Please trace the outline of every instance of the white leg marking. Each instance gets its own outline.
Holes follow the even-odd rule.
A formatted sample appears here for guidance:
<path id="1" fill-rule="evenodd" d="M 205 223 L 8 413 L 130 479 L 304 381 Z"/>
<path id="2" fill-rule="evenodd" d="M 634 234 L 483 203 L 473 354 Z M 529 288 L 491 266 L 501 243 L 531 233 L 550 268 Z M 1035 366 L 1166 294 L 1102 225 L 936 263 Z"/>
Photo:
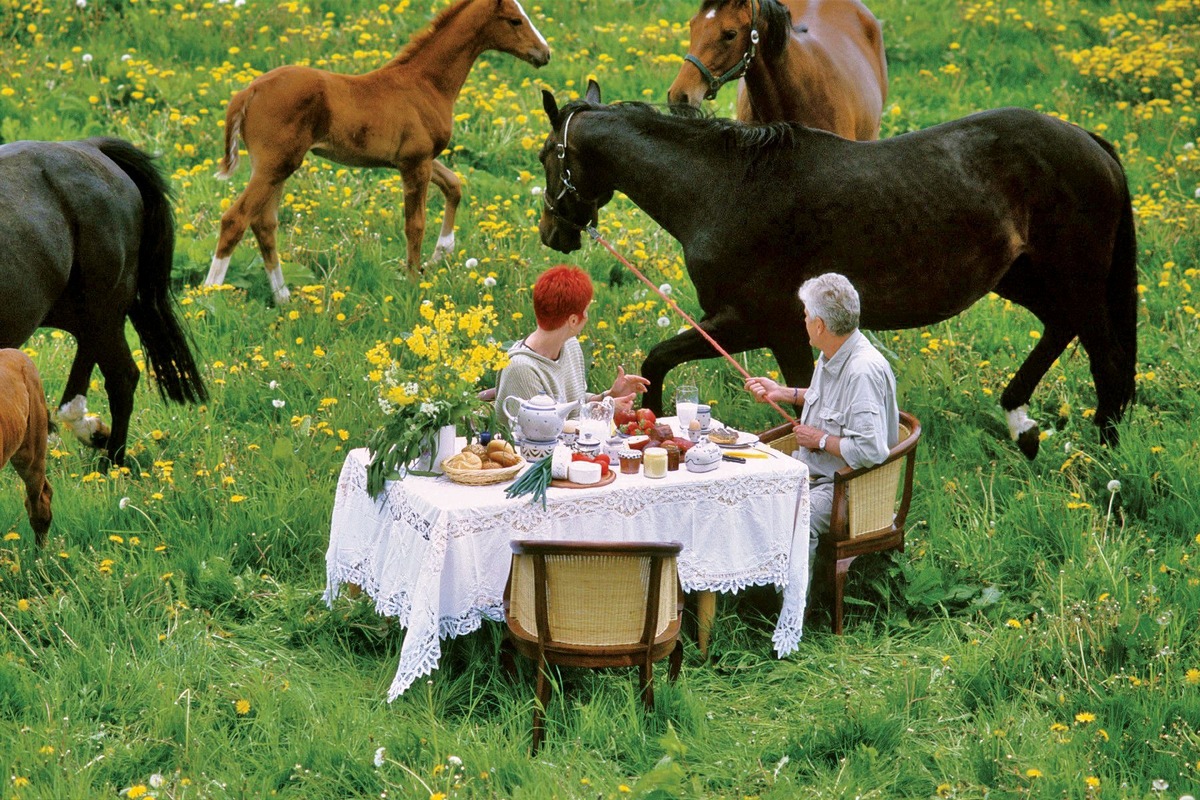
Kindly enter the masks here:
<path id="1" fill-rule="evenodd" d="M 524 10 L 519 1 L 520 0 L 514 0 L 519 12 L 522 14 L 529 23 L 530 27 L 538 38 L 540 42 L 544 47 L 549 48 L 548 42 L 537 28 Z"/>
<path id="2" fill-rule="evenodd" d="M 455 243 L 455 236 L 452 231 L 450 234 L 439 237 L 431 259 L 435 261 L 444 258 L 452 253 Z"/>
<path id="3" fill-rule="evenodd" d="M 219 285 L 224 284 L 228 267 L 231 260 L 231 256 L 222 259 L 214 255 L 208 274 L 203 285 Z"/>
<path id="4" fill-rule="evenodd" d="M 1021 434 L 1033 428 L 1037 427 L 1037 422 L 1029 417 L 1027 413 L 1028 407 L 1026 404 L 1006 413 L 1011 438 L 1015 442 Z"/>
<path id="5" fill-rule="evenodd" d="M 268 276 L 273 295 L 277 305 L 287 304 L 290 300 L 290 293 L 287 287 L 282 271 L 281 267 L 276 267 L 267 271 Z"/>
<path id="6" fill-rule="evenodd" d="M 76 395 L 73 399 L 61 406 L 58 411 L 59 421 L 65 424 L 82 444 L 93 446 L 95 434 L 99 432 L 106 436 L 110 432 L 98 415 L 87 411 L 87 401 L 83 395 Z"/>

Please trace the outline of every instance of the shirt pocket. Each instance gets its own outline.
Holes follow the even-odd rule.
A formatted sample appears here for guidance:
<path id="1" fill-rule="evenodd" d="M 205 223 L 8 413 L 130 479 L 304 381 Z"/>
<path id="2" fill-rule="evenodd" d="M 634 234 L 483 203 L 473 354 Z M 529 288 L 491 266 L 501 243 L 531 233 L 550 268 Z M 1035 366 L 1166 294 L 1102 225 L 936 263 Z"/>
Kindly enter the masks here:
<path id="1" fill-rule="evenodd" d="M 823 408 L 818 413 L 818 427 L 832 435 L 841 436 L 845 428 L 847 417 L 846 413 L 835 409 Z"/>

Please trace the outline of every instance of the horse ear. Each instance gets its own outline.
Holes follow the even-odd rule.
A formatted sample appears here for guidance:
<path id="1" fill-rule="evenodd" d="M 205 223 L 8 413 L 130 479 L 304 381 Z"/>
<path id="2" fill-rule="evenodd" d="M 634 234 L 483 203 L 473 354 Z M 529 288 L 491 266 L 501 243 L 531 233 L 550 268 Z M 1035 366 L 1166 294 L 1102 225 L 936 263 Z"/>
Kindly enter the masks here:
<path id="1" fill-rule="evenodd" d="M 586 100 L 590 103 L 598 105 L 601 104 L 601 91 L 596 79 L 589 79 L 588 87 L 585 96 Z"/>
<path id="2" fill-rule="evenodd" d="M 542 92 L 544 110 L 548 117 L 552 128 L 556 128 L 558 124 L 559 111 L 554 96 L 550 91 L 543 89 Z"/>

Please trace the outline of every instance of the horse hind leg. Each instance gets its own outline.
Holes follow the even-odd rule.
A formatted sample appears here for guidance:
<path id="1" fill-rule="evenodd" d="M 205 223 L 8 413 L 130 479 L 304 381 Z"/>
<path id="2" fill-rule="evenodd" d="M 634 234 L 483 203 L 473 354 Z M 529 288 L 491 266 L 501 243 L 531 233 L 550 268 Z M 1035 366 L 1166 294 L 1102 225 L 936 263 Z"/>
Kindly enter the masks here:
<path id="1" fill-rule="evenodd" d="M 437 243 L 431 258 L 432 261 L 438 261 L 453 254 L 455 239 L 454 227 L 456 212 L 462 196 L 461 181 L 453 171 L 434 159 L 431 181 L 441 192 L 445 200 L 445 209 Z"/>
<path id="2" fill-rule="evenodd" d="M 98 351 L 97 363 L 104 377 L 112 419 L 112 428 L 108 439 L 107 456 L 112 465 L 118 467 L 123 466 L 130 421 L 133 409 L 134 391 L 141 375 L 124 336 L 123 319 L 122 324 L 107 337 L 102 337 L 103 345 Z"/>
<path id="3" fill-rule="evenodd" d="M 1020 367 L 1001 395 L 1001 407 L 1006 412 L 1010 434 L 1022 453 L 1030 460 L 1036 457 L 1040 442 L 1040 430 L 1037 422 L 1028 416 L 1028 403 L 1036 386 L 1044 376 L 1054 361 L 1065 349 L 1075 335 L 1071 329 L 1064 326 L 1047 324 L 1042 336 Z"/>
<path id="4" fill-rule="evenodd" d="M 1080 335 L 1081 342 L 1089 357 L 1090 368 L 1097 397 L 1097 406 L 1094 422 L 1098 426 L 1102 444 L 1114 446 L 1118 443 L 1117 425 L 1126 407 L 1133 400 L 1134 386 L 1134 366 L 1128 356 L 1126 347 L 1119 341 L 1112 328 L 1096 324 Z"/>
<path id="5" fill-rule="evenodd" d="M 277 248 L 278 210 L 282 194 L 282 183 L 273 186 L 274 191 L 251 221 L 251 227 L 262 254 L 265 269 L 276 304 L 281 305 L 290 301 L 290 295 L 282 271 Z"/>

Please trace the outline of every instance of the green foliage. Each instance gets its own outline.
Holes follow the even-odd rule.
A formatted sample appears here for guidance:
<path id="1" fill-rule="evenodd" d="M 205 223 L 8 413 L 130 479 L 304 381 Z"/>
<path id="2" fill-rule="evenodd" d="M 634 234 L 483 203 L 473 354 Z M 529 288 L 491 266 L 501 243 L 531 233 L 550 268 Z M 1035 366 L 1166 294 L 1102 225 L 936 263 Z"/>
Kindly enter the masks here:
<path id="1" fill-rule="evenodd" d="M 511 684 L 496 663 L 499 625 L 445 643 L 441 668 L 390 705 L 384 701 L 404 632 L 365 598 L 322 602 L 330 514 L 342 460 L 383 422 L 368 353 L 418 326 L 422 300 L 496 309 L 495 340 L 509 343 L 532 328 L 530 286 L 544 267 L 567 259 L 539 244 L 543 84 L 562 101 L 596 76 L 607 99 L 661 101 L 680 64 L 694 0 L 575 0 L 526 6 L 555 51 L 542 71 L 495 52 L 479 59 L 460 97 L 447 163 L 465 182 L 454 253 L 412 278 L 404 270 L 403 193 L 398 175 L 310 159 L 285 185 L 278 238 L 294 302 L 275 309 L 252 240 L 235 251 L 227 289 L 202 289 L 222 212 L 246 184 L 246 164 L 227 184 L 215 180 L 226 100 L 258 74 L 282 63 L 361 73 L 380 66 L 445 3 L 350 0 L 263 4 L 16 0 L 0 6 L 0 136 L 4 141 L 120 135 L 158 153 L 175 189 L 179 305 L 213 395 L 205 408 L 164 406 L 144 375 L 132 422 L 129 472 L 97 472 L 96 455 L 71 441 L 56 442 L 50 463 L 55 519 L 47 549 L 36 553 L 14 479 L 0 489 L 0 753 L 7 797 L 409 797 L 484 798 L 1175 797 L 1200 794 L 1200 449 L 1191 422 L 1200 407 L 1200 318 L 1196 299 L 1200 173 L 1196 101 L 1197 4 L 1193 1 L 874 0 L 890 58 L 885 138 L 1003 104 L 1041 108 L 1101 133 L 1119 149 L 1137 206 L 1140 277 L 1138 402 L 1121 426 L 1121 447 L 1101 449 L 1090 418 L 1095 401 L 1086 353 L 1069 349 L 1041 382 L 1030 409 L 1048 433 L 1037 461 L 1027 463 L 1009 440 L 997 398 L 1042 329 L 1026 311 L 992 296 L 950 321 L 918 330 L 874 333 L 895 364 L 903 406 L 924 422 L 906 552 L 858 560 L 849 575 L 846 636 L 830 636 L 818 609 L 797 654 L 779 661 L 770 650 L 771 592 L 721 597 L 710 662 L 689 650 L 680 682 L 656 685 L 657 709 L 645 713 L 628 671 L 555 673 L 546 746 L 537 760 L 526 755 L 534 688 L 528 668 Z M 635 372 L 650 348 L 684 323 L 603 249 L 587 245 L 568 259 L 588 270 L 598 289 L 584 343 L 595 385 L 607 385 L 620 364 Z M 700 311 L 677 244 L 622 196 L 600 212 L 601 232 L 692 315 Z M 749 401 L 734 370 L 715 358 L 675 370 L 667 384 L 696 383 L 720 420 L 754 431 L 777 423 L 772 410 Z M 43 330 L 27 344 L 55 401 L 75 352 L 71 338 Z M 767 352 L 740 357 L 753 374 L 777 369 Z M 90 394 L 92 409 L 108 416 L 99 373 Z M 435 191 L 428 202 L 431 235 L 444 205 Z M 731 116 L 732 86 L 710 107 Z"/>

